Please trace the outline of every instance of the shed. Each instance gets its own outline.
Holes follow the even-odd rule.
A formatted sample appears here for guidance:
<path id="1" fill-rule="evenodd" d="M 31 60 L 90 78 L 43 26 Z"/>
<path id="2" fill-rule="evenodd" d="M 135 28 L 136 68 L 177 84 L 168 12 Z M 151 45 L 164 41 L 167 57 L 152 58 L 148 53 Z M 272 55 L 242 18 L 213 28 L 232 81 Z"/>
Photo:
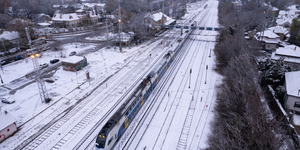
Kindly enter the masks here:
<path id="1" fill-rule="evenodd" d="M 7 138 L 16 132 L 17 130 L 16 120 L 10 115 L 6 113 L 2 113 L 1 115 L 0 113 L 0 142 L 4 141 Z"/>
<path id="2" fill-rule="evenodd" d="M 70 57 L 62 61 L 62 64 L 63 70 L 70 71 L 77 71 L 86 66 L 87 66 L 88 62 L 87 64 L 87 59 L 85 57 L 73 56 L 71 57 Z"/>

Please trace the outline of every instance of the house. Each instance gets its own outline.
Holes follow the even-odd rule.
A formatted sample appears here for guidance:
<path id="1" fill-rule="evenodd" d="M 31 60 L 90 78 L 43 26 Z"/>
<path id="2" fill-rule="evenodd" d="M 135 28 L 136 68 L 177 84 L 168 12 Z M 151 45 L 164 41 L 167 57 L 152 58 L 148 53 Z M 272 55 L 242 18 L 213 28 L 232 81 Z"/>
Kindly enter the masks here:
<path id="1" fill-rule="evenodd" d="M 299 79 L 300 75 L 300 71 L 297 71 L 293 72 L 286 72 L 285 75 L 285 83 L 286 93 L 284 99 L 284 103 L 285 107 L 287 110 L 300 112 L 300 81 Z"/>
<path id="2" fill-rule="evenodd" d="M 278 14 L 278 16 L 276 20 L 276 22 L 278 26 L 281 26 L 289 30 L 291 23 L 292 25 L 292 20 L 298 16 L 300 14 L 295 13 L 298 11 L 292 10 L 287 11 L 283 10 L 280 10 Z"/>
<path id="3" fill-rule="evenodd" d="M 86 24 L 91 23 L 95 25 L 98 21 L 98 16 L 96 15 L 94 11 L 87 11 L 80 9 L 76 11 L 75 12 L 80 19 L 81 20 L 82 24 Z"/>
<path id="4" fill-rule="evenodd" d="M 73 56 L 71 57 L 70 57 L 62 61 L 62 64 L 63 70 L 70 71 L 74 71 L 74 72 L 79 70 L 84 67 L 88 65 L 87 60 L 85 57 Z"/>
<path id="5" fill-rule="evenodd" d="M 40 23 L 49 22 L 51 19 L 52 18 L 48 15 L 41 13 L 43 14 L 34 14 L 32 18 L 32 21 L 36 23 Z"/>
<path id="6" fill-rule="evenodd" d="M 54 14 L 53 19 L 52 17 L 53 25 L 54 27 L 67 28 L 75 27 L 80 26 L 82 25 L 82 21 L 80 19 L 77 15 L 76 13 L 65 14 L 59 13 L 58 14 Z"/>
<path id="7" fill-rule="evenodd" d="M 300 48 L 298 46 L 292 45 L 288 45 L 284 47 L 279 47 L 276 51 L 272 53 L 271 59 L 274 60 L 278 60 L 282 57 L 283 57 L 285 62 L 300 64 Z"/>
<path id="8" fill-rule="evenodd" d="M 154 34 L 159 31 L 161 30 L 161 25 L 163 25 L 166 21 L 167 23 L 167 16 L 161 12 L 156 12 L 154 13 L 149 13 L 145 15 L 144 20 L 144 26 L 145 24 L 148 28 L 149 32 Z"/>
<path id="9" fill-rule="evenodd" d="M 16 132 L 17 130 L 16 120 L 10 115 L 5 111 L 5 113 L 1 113 L 0 116 L 0 142 L 1 142 Z"/>
<path id="10" fill-rule="evenodd" d="M 280 36 L 279 36 L 272 31 L 271 30 L 267 30 L 263 32 L 257 32 L 255 36 L 255 37 L 257 41 L 261 41 L 260 44 L 261 48 L 264 50 L 271 51 L 275 51 L 279 46 L 280 40 Z"/>
<path id="11" fill-rule="evenodd" d="M 278 12 L 279 14 L 279 9 L 275 7 L 272 7 L 271 12 L 273 15 L 273 16 L 277 16 Z"/>
<path id="12" fill-rule="evenodd" d="M 283 41 L 285 40 L 287 34 L 289 33 L 287 29 L 281 26 L 276 26 L 268 28 L 268 29 L 272 31 L 274 32 L 272 33 L 278 34 L 276 35 L 280 36 L 280 40 Z"/>
<path id="13" fill-rule="evenodd" d="M 95 13 L 94 11 L 86 11 L 81 9 L 76 11 L 74 12 L 76 13 L 72 13 L 66 14 L 56 12 L 53 17 L 52 19 L 54 28 L 55 27 L 66 28 L 72 28 L 80 26 L 91 23 L 95 25 L 98 21 L 98 17 Z"/>
<path id="14" fill-rule="evenodd" d="M 20 37 L 19 34 L 19 32 L 15 31 L 5 31 L 1 34 L 0 35 L 0 40 L 3 39 L 7 40 L 11 43 L 17 45 L 19 41 L 18 41 Z"/>

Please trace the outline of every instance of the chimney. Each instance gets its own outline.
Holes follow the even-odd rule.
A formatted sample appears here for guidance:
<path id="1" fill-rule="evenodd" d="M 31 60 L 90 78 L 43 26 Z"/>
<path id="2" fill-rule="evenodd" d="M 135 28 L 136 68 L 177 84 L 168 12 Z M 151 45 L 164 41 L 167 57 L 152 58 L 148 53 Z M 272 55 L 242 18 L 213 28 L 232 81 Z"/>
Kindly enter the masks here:
<path id="1" fill-rule="evenodd" d="M 62 18 L 62 14 L 60 14 L 60 18 Z"/>
<path id="2" fill-rule="evenodd" d="M 296 45 L 294 49 L 295 51 L 296 49 Z"/>

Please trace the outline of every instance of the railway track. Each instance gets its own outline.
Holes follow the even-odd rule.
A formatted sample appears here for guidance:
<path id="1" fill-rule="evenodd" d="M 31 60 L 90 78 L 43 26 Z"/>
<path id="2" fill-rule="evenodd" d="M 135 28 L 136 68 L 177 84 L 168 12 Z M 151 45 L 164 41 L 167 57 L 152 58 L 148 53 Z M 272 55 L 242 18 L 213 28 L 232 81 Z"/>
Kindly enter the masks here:
<path id="1" fill-rule="evenodd" d="M 201 73 L 197 75 L 196 83 L 197 83 L 192 92 L 193 97 L 190 101 L 189 106 L 189 108 L 186 113 L 184 120 L 183 127 L 179 136 L 179 139 L 177 145 L 177 149 L 186 149 L 191 146 L 187 144 L 188 139 L 191 126 L 197 103 L 198 102 L 194 100 L 194 96 L 198 99 L 200 89 L 200 86 L 196 86 L 204 82 L 203 81 L 203 74 L 204 76 L 203 70 L 205 70 L 205 64 L 208 54 L 210 48 L 209 47 L 209 43 L 205 43 L 205 51 L 203 55 L 202 56 L 202 62 L 198 68 L 199 68 L 199 73 Z M 130 133 L 128 138 L 122 142 L 119 144 L 124 146 L 117 146 L 116 149 L 138 149 L 137 146 L 138 146 L 148 127 L 149 126 L 145 127 L 140 126 L 140 124 L 145 124 L 149 125 L 149 124 L 153 118 L 154 114 L 148 115 L 153 117 L 146 124 L 143 119 L 146 113 L 143 113 L 142 119 L 138 118 L 135 119 L 140 121 L 137 122 L 139 123 L 133 123 L 132 126 L 137 126 L 130 132 L 134 132 L 132 134 Z M 179 102 L 178 101 L 176 105 L 175 103 L 176 108 L 171 115 L 172 115 L 172 119 L 169 123 L 169 125 L 162 125 L 167 127 L 171 125 L 171 124 L 174 119 L 175 113 L 179 104 Z M 157 102 L 157 98 L 154 103 L 152 100 L 151 103 L 147 109 L 154 109 L 149 107 L 153 106 L 155 103 L 158 107 L 161 103 L 162 102 Z M 155 144 L 153 145 L 160 145 L 164 143 L 165 139 L 159 144 L 157 144 L 158 139 L 157 137 Z M 160 88 L 159 90 L 158 88 L 159 94 L 162 90 L 167 91 L 169 90 L 165 88 Z M 188 68 L 192 68 L 193 66 L 194 65 L 190 65 L 185 72 L 189 72 Z M 186 85 L 188 81 L 187 82 L 187 77 L 184 83 L 180 83 L 180 84 L 184 84 Z M 140 139 L 137 141 L 133 141 L 132 137 L 135 137 L 135 139 Z M 165 134 L 161 131 L 157 134 L 160 135 Z M 181 95 L 179 98 L 173 98 L 175 99 L 182 99 Z M 137 145 L 134 147 L 128 147 L 131 145 Z M 207 116 L 203 115 L 203 117 L 206 117 L 205 121 L 206 119 L 207 121 Z M 193 135 L 191 140 L 195 140 Z M 141 132 L 142 134 L 137 135 L 139 134 L 136 133 Z M 155 95 L 155 99 L 159 96 Z M 190 64 L 193 64 L 191 60 Z M 211 100 L 210 104 L 210 106 L 212 102 Z M 183 95 L 183 92 L 180 94 Z M 202 114 L 201 113 L 201 117 L 202 119 Z M 193 54 L 194 56 L 197 54 Z M 169 113 L 168 111 L 168 115 L 169 117 Z M 125 132 L 129 132 L 129 130 Z M 162 123 L 165 124 L 166 122 Z M 156 111 L 153 112 L 156 113 Z M 201 72 L 202 69 L 202 74 Z M 158 109 L 157 107 L 156 110 Z M 169 111 L 171 110 L 170 108 Z M 141 131 L 138 130 L 143 130 Z"/>
<path id="2" fill-rule="evenodd" d="M 85 135 L 78 143 L 73 149 L 90 149 L 90 148 L 95 145 L 93 144 L 96 137 L 98 133 L 101 129 L 103 125 L 101 127 L 101 123 L 105 123 L 104 119 L 109 118 L 108 116 L 109 114 L 113 114 L 112 111 L 113 109 L 107 112 L 104 117 L 101 118 L 93 127 L 89 132 L 85 134 Z M 164 38 L 161 43 L 163 43 L 167 42 L 170 37 L 168 37 L 164 34 L 163 33 Z M 132 90 L 129 90 L 130 92 L 138 86 L 139 84 L 139 82 L 134 83 L 135 86 L 131 88 Z M 148 71 L 141 76 L 143 77 L 147 75 L 145 74 L 149 72 Z M 120 100 L 125 99 L 126 99 L 125 97 L 121 97 Z M 162 55 L 157 58 L 161 58 L 165 53 L 164 51 L 163 55 Z M 174 34 L 171 38 L 172 38 L 176 35 Z M 154 66 L 154 64 L 150 65 L 153 66 Z M 127 93 L 125 94 L 129 94 L 131 93 Z M 155 63 L 157 61 L 156 59 Z"/>
<path id="3" fill-rule="evenodd" d="M 38 145 L 53 133 L 57 129 L 62 125 L 64 121 L 69 120 L 67 119 L 63 119 L 63 121 L 57 121 L 65 117 L 69 113 L 77 106 L 76 108 L 83 108 L 78 105 L 86 98 L 86 97 L 95 92 L 96 89 L 102 86 L 106 81 L 106 84 L 109 80 L 114 81 L 116 80 L 112 79 L 109 79 L 113 77 L 111 76 L 106 79 L 105 78 L 101 78 L 94 84 L 99 84 L 93 89 L 88 89 L 91 91 L 84 94 L 82 93 L 77 94 L 77 95 L 64 98 L 66 102 L 67 103 L 64 103 L 57 109 L 52 113 L 45 117 L 44 115 L 44 119 L 35 125 L 31 128 L 29 128 L 26 132 L 22 132 L 22 135 L 17 138 L 18 141 L 23 142 L 14 148 L 16 149 L 20 149 L 24 148 L 28 146 L 29 150 L 37 146 Z M 48 108 L 34 116 L 34 117 L 26 122 L 24 123 L 30 123 L 30 121 L 34 121 L 37 117 L 40 117 L 42 113 L 49 109 L 51 109 L 51 106 L 56 105 L 57 101 L 48 107 Z M 55 124 L 52 129 L 47 129 L 53 124 Z M 133 61 L 133 59 L 126 64 L 122 67 L 127 66 L 129 62 Z M 82 103 L 82 106 L 89 102 L 85 101 L 87 102 Z M 71 100 L 75 101 L 76 102 L 72 104 Z M 42 124 L 45 127 L 39 128 Z M 118 73 L 120 71 L 118 71 L 114 73 Z M 77 90 L 78 89 L 74 89 L 73 91 Z M 143 53 L 138 53 L 139 55 Z M 33 142 L 34 140 L 38 142 Z M 38 129 L 38 132 L 35 131 Z M 73 115 L 69 115 L 67 116 L 71 116 Z M 71 91 L 69 94 L 72 93 Z M 46 134 L 41 134 L 44 133 Z M 36 138 L 39 137 L 41 138 Z M 28 144 L 31 143 L 33 144 Z"/>
<path id="4" fill-rule="evenodd" d="M 133 142 L 132 139 L 132 138 L 137 136 L 137 132 L 140 130 L 139 125 L 144 123 L 144 119 L 143 118 L 147 117 L 149 112 L 153 109 L 154 104 L 157 104 L 162 102 L 158 102 L 158 98 L 153 98 L 156 100 L 150 100 L 152 99 L 151 97 L 153 96 L 150 96 L 147 101 L 149 101 L 146 103 L 149 103 L 146 108 L 142 108 L 139 113 L 141 115 L 136 117 L 133 122 L 130 126 L 126 131 L 123 136 L 126 140 L 122 140 L 120 139 L 118 144 L 116 145 L 115 149 L 131 149 L 127 147 Z M 165 78 L 170 78 L 170 77 L 172 74 L 170 72 L 174 71 L 179 62 L 178 60 L 183 57 L 184 53 L 184 50 L 180 50 L 176 57 L 175 58 L 172 64 L 161 80 L 161 81 L 157 86 L 152 93 L 152 95 L 158 91 L 162 91 L 162 89 L 166 86 L 166 82 Z M 135 143 L 140 143 L 136 141 L 135 141 Z M 156 94 L 155 94 L 155 97 L 158 95 Z M 137 149 L 135 148 L 137 147 L 133 148 L 132 149 Z M 164 85 L 162 86 L 159 85 Z"/>

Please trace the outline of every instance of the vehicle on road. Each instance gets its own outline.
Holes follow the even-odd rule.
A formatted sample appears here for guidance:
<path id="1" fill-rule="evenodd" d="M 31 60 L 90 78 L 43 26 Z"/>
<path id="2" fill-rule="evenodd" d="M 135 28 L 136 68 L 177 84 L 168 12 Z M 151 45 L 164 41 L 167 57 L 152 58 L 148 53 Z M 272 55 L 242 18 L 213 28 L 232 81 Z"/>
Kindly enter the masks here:
<path id="1" fill-rule="evenodd" d="M 51 62 L 49 63 L 53 64 L 59 62 L 59 59 L 54 59 L 49 61 Z"/>
<path id="2" fill-rule="evenodd" d="M 20 50 L 17 48 L 13 48 L 9 50 L 9 53 L 12 54 L 17 52 L 18 51 Z"/>
<path id="3" fill-rule="evenodd" d="M 73 56 L 76 55 L 76 51 L 72 51 L 69 55 L 69 56 Z"/>
<path id="4" fill-rule="evenodd" d="M 20 55 L 16 55 L 14 58 L 15 61 L 22 59 L 22 56 Z"/>
<path id="5" fill-rule="evenodd" d="M 43 46 L 42 51 L 50 50 L 49 49 L 51 48 L 48 46 L 44 47 Z"/>
<path id="6" fill-rule="evenodd" d="M 3 97 L 5 98 L 0 98 L 0 100 L 3 102 L 1 103 L 11 104 L 15 102 L 15 100 L 9 97 Z"/>
<path id="7" fill-rule="evenodd" d="M 42 64 L 40 64 L 40 68 L 42 68 L 40 69 L 48 67 L 48 64 L 46 63 Z"/>
<path id="8" fill-rule="evenodd" d="M 6 61 L 4 60 L 2 60 L 0 61 L 1 65 L 5 65 L 6 63 Z"/>
<path id="9" fill-rule="evenodd" d="M 95 48 L 92 48 L 93 53 L 94 52 L 98 50 L 94 47 Z"/>

